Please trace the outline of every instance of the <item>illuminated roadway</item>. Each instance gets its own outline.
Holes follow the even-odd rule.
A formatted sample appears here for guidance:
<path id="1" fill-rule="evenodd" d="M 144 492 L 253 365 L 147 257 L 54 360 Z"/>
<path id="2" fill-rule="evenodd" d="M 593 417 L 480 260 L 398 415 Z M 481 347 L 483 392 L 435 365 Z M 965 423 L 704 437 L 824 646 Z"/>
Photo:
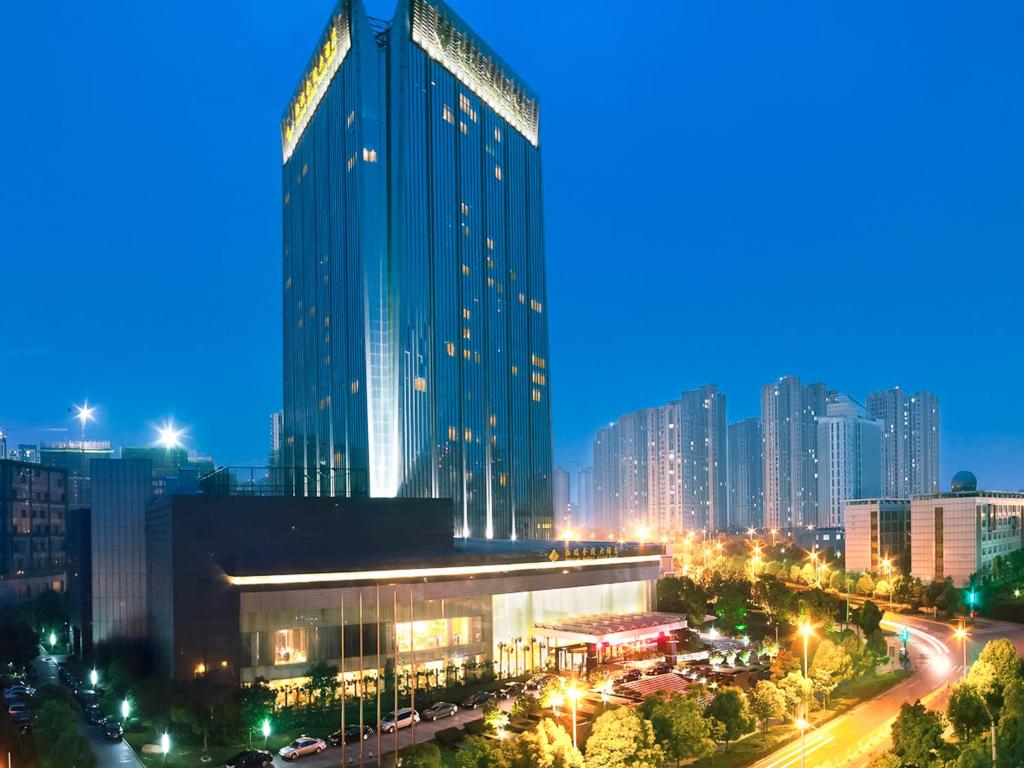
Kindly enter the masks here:
<path id="1" fill-rule="evenodd" d="M 963 674 L 963 652 L 952 625 L 920 617 L 886 613 L 883 628 L 896 632 L 905 625 L 910 632 L 909 649 L 914 674 L 893 688 L 819 727 L 806 731 L 803 757 L 807 768 L 864 768 L 876 754 L 889 747 L 891 726 L 903 702 L 912 703 L 920 699 L 931 709 L 944 709 L 949 686 Z M 1024 625 L 979 619 L 972 628 L 968 647 L 969 661 L 976 657 L 984 643 L 999 637 L 1009 637 L 1020 650 L 1024 650 Z M 754 764 L 752 768 L 800 768 L 802 755 L 800 738 Z"/>

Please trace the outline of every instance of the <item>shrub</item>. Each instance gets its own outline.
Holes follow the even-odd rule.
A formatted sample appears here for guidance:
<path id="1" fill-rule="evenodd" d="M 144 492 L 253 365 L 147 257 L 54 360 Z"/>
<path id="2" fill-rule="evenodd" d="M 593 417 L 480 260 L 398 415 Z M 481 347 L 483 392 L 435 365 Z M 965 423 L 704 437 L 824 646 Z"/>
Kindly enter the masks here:
<path id="1" fill-rule="evenodd" d="M 464 739 L 465 733 L 462 728 L 456 727 L 449 727 L 437 731 L 434 736 L 434 740 L 443 747 L 449 748 L 453 747 Z"/>
<path id="2" fill-rule="evenodd" d="M 466 735 L 483 736 L 489 728 L 482 718 L 468 722 L 464 727 Z"/>

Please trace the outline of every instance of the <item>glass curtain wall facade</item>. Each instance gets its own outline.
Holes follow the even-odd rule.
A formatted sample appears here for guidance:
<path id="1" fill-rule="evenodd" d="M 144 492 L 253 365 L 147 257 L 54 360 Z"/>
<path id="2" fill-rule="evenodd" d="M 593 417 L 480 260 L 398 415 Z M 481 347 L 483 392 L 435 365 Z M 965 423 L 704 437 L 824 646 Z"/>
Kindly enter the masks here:
<path id="1" fill-rule="evenodd" d="M 537 96 L 442 2 L 402 1 L 390 26 L 370 23 L 359 1 L 340 3 L 284 121 L 284 466 L 305 468 L 308 481 L 294 484 L 294 493 L 453 498 L 457 535 L 494 538 L 550 538 L 552 531 L 550 387 Z M 360 472 L 368 472 L 368 488 L 358 482 Z"/>

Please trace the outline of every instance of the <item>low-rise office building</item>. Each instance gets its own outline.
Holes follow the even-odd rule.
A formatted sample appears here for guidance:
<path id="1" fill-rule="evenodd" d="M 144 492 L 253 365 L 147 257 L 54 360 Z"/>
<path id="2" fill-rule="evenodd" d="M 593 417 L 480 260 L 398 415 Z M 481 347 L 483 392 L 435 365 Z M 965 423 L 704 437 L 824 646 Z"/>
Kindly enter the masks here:
<path id="1" fill-rule="evenodd" d="M 989 568 L 996 556 L 1004 556 L 1024 546 L 1024 493 L 978 490 L 976 478 L 969 472 L 958 472 L 953 480 L 950 492 L 917 496 L 911 501 L 911 574 L 926 583 L 950 577 L 956 586 L 967 585 L 973 575 Z"/>
<path id="2" fill-rule="evenodd" d="M 906 569 L 910 555 L 911 527 L 911 503 L 909 499 L 876 499 L 848 500 L 844 502 L 845 534 L 845 566 L 847 571 L 879 573 L 884 570 L 886 559 L 895 571 Z"/>
<path id="3" fill-rule="evenodd" d="M 9 459 L 0 461 L 0 518 L 4 523 L 0 528 L 0 603 L 16 602 L 33 598 L 47 590 L 64 591 L 66 582 L 65 570 L 66 562 L 65 525 L 68 501 L 68 473 L 65 469 Z"/>
<path id="4" fill-rule="evenodd" d="M 664 559 L 661 545 L 452 539 L 450 500 L 344 498 L 174 496 L 157 501 L 146 514 L 149 626 L 161 673 L 180 680 L 216 676 L 244 683 L 262 677 L 279 686 L 294 684 L 317 661 L 337 665 L 351 681 L 394 667 L 442 677 L 473 664 L 491 664 L 502 673 L 531 670 L 551 662 L 562 668 L 584 669 L 639 643 L 670 649 L 676 632 L 686 625 L 682 616 L 654 613 L 655 585 Z"/>

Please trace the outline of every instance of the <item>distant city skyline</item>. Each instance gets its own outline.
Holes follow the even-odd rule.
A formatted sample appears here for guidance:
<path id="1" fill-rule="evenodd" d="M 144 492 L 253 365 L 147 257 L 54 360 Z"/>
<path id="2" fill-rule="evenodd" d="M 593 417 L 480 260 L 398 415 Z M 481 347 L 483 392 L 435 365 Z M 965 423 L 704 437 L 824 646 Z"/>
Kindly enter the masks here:
<path id="1" fill-rule="evenodd" d="M 710 380 L 728 397 L 731 421 L 759 415 L 759 384 L 789 374 L 834 386 L 859 398 L 896 385 L 933 392 L 943 401 L 942 487 L 957 469 L 971 469 L 985 488 L 1024 488 L 1024 402 L 1014 385 L 1021 366 L 1011 356 L 1024 329 L 1015 294 L 1024 268 L 1018 180 L 1024 173 L 1024 103 L 1006 98 L 1024 79 L 1015 33 L 1024 23 L 1024 6 L 1008 2 L 950 7 L 910 3 L 880 15 L 866 7 L 801 4 L 789 7 L 651 4 L 638 10 L 636 24 L 608 25 L 620 6 L 598 2 L 585 14 L 555 11 L 539 0 L 524 0 L 512 14 L 505 5 L 457 0 L 452 7 L 545 98 L 542 126 L 554 462 L 588 464 L 594 429 L 624 413 L 661 403 Z M 25 183 L 6 190 L 5 323 L 20 330 L 0 340 L 0 421 L 11 445 L 40 442 L 51 427 L 75 428 L 65 409 L 86 397 L 101 408 L 88 434 L 120 444 L 152 443 L 149 425 L 171 415 L 188 429 L 187 445 L 226 464 L 265 464 L 267 415 L 281 408 L 279 119 L 333 3 L 315 1 L 286 8 L 275 2 L 202 8 L 202 18 L 143 5 L 126 14 L 113 7 L 68 6 L 61 17 L 80 34 L 62 40 L 17 36 L 9 41 L 10 100 L 27 114 L 49 116 L 17 134 L 8 175 Z M 607 159 L 622 127 L 609 113 L 609 94 L 629 93 L 634 110 L 662 117 L 635 125 L 627 158 Z M 53 25 L 46 5 L 20 4 L 11 8 L 11 28 L 45 29 Z M 1006 360 L 1006 374 L 980 386 L 970 359 Z M 715 318 L 700 334 L 678 322 L 682 307 L 689 316 Z M 393 2 L 373 0 L 369 13 L 390 18 Z M 103 145 L 132 160 L 115 172 Z M 230 126 L 230 142 L 211 126 Z M 163 119 L 172 101 L 178 119 Z"/>

